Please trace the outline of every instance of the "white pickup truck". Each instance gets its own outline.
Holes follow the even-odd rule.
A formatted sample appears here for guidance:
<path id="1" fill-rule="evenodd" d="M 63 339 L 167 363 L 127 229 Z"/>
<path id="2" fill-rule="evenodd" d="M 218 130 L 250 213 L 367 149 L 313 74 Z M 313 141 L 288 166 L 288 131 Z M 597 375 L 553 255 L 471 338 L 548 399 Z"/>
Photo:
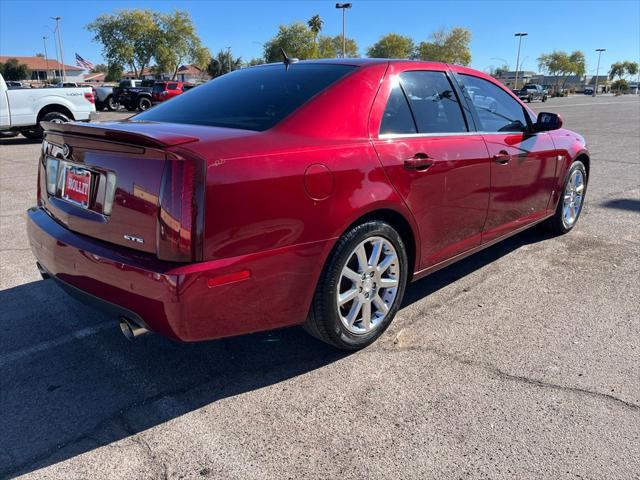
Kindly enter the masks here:
<path id="1" fill-rule="evenodd" d="M 41 138 L 43 133 L 40 123 L 42 121 L 61 122 L 78 121 L 89 121 L 96 118 L 95 101 L 91 87 L 76 87 L 24 88 L 9 88 L 0 73 L 0 133 L 4 136 L 19 133 L 28 138 L 35 139 Z"/>

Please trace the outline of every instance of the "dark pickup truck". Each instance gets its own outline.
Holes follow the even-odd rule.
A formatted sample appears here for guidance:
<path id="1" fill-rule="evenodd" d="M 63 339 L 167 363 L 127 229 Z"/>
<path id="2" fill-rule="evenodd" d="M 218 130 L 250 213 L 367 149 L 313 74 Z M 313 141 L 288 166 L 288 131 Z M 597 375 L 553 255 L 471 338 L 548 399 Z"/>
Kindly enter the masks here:
<path id="1" fill-rule="evenodd" d="M 129 111 L 139 110 L 142 111 L 146 110 L 152 106 L 152 91 L 155 81 L 153 80 L 121 80 L 118 86 L 114 88 L 113 92 L 117 102 Z"/>
<path id="2" fill-rule="evenodd" d="M 533 84 L 528 84 L 521 89 L 513 92 L 522 100 L 530 103 L 534 100 L 539 100 L 546 103 L 548 92 L 541 85 Z"/>

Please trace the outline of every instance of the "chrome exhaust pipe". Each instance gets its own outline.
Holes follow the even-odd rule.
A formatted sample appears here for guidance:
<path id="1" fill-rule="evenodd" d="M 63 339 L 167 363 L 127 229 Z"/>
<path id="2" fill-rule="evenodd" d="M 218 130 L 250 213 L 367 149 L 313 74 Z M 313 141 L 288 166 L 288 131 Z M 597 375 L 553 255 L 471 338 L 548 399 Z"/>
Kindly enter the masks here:
<path id="1" fill-rule="evenodd" d="M 151 332 L 149 330 L 139 325 L 134 321 L 130 319 L 123 316 L 124 317 L 120 317 L 120 328 L 123 334 L 128 340 L 132 341 L 136 338 L 143 336 Z"/>

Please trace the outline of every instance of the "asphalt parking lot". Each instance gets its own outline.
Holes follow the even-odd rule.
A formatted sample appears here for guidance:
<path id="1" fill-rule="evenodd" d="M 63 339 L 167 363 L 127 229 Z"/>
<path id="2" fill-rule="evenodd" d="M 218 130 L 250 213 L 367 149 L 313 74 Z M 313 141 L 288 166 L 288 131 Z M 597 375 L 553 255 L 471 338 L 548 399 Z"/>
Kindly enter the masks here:
<path id="1" fill-rule="evenodd" d="M 640 98 L 632 97 L 574 97 L 533 104 L 534 109 L 562 113 L 566 126 L 585 135 L 593 157 L 586 204 L 580 222 L 570 234 L 554 238 L 538 229 L 528 231 L 409 286 L 405 304 L 388 332 L 373 347 L 347 356 L 312 339 L 298 328 L 198 344 L 177 344 L 155 335 L 128 343 L 114 321 L 69 298 L 50 281 L 41 281 L 26 239 L 24 211 L 35 203 L 36 166 L 40 145 L 20 137 L 0 142 L 0 478 L 25 474 L 26 478 L 121 479 L 200 478 L 585 478 L 628 479 L 640 476 Z"/>

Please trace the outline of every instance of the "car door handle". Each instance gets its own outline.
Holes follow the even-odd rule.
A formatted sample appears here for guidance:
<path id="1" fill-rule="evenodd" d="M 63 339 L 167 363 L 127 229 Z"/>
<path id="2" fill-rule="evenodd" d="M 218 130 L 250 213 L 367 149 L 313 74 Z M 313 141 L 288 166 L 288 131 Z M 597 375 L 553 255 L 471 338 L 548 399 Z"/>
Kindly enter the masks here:
<path id="1" fill-rule="evenodd" d="M 427 154 L 419 152 L 421 153 L 415 153 L 414 157 L 404 160 L 404 168 L 409 170 L 413 170 L 422 171 L 426 170 L 433 165 L 433 160 L 429 158 Z"/>
<path id="2" fill-rule="evenodd" d="M 511 159 L 511 155 L 509 155 L 507 151 L 502 150 L 497 154 L 493 155 L 493 159 L 496 163 L 503 164 L 507 164 Z"/>

